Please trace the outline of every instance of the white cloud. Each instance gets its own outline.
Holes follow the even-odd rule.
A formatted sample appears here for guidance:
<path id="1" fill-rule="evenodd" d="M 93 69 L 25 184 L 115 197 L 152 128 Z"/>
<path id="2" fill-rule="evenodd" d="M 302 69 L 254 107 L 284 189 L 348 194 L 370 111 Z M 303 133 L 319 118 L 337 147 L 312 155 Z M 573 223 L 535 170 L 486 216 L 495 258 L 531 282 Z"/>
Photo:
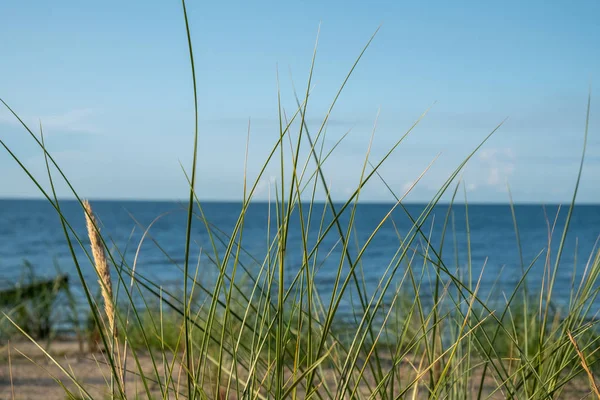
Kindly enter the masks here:
<path id="1" fill-rule="evenodd" d="M 90 121 L 97 114 L 97 110 L 90 108 L 84 108 L 80 109 L 74 109 L 58 114 L 54 114 L 38 117 L 34 117 L 30 115 L 19 115 L 22 120 L 35 132 L 39 130 L 40 121 L 45 133 L 66 132 L 91 133 L 99 133 L 98 127 Z M 10 113 L 2 113 L 0 116 L 0 123 L 8 123 L 14 125 L 20 125 L 19 121 Z"/>
<path id="2" fill-rule="evenodd" d="M 498 185 L 500 182 L 500 172 L 498 167 L 490 167 L 489 170 L 487 177 L 486 183 L 489 185 L 494 186 Z"/>
<path id="3" fill-rule="evenodd" d="M 515 171 L 516 156 L 514 150 L 510 148 L 493 148 L 489 149 L 485 149 L 478 154 L 478 168 L 483 172 L 483 184 L 495 187 L 503 187 L 507 180 Z M 477 183 L 472 183 L 473 185 L 477 185 Z"/>
<path id="4" fill-rule="evenodd" d="M 402 189 L 403 194 L 405 194 L 413 187 L 414 183 L 414 181 L 409 181 L 403 184 Z"/>
<path id="5" fill-rule="evenodd" d="M 264 198 L 268 198 L 277 181 L 276 176 L 271 176 L 268 178 L 264 177 L 260 179 L 257 185 L 254 193 L 254 197 L 262 199 Z M 249 182 L 250 186 L 252 185 L 252 182 Z"/>

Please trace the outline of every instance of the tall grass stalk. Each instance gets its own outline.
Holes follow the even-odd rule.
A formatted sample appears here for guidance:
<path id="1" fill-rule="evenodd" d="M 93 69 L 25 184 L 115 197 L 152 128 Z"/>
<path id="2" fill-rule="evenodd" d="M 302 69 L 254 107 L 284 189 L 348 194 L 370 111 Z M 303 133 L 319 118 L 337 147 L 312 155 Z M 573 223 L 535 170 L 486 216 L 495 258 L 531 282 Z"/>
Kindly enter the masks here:
<path id="1" fill-rule="evenodd" d="M 114 302 L 112 281 L 103 243 L 100 234 L 98 224 L 89 201 L 85 200 L 83 203 L 85 214 L 87 230 L 93 257 L 95 269 L 99 279 L 99 283 L 104 304 L 104 308 L 108 324 L 108 332 L 111 337 L 111 344 L 110 351 L 114 356 L 116 348 L 118 350 L 118 335 L 116 323 L 115 308 Z M 111 392 L 114 392 L 114 383 L 111 375 Z M 120 377 L 121 384 L 124 384 L 122 373 L 121 372 Z"/>

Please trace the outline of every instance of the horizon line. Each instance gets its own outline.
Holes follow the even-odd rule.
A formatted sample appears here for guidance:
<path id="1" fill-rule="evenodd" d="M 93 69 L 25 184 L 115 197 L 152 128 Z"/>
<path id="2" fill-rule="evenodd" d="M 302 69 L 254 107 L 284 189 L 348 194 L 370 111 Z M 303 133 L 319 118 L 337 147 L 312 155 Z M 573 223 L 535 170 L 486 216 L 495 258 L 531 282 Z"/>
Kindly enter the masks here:
<path id="1" fill-rule="evenodd" d="M 179 199 L 141 198 L 118 198 L 86 197 L 80 196 L 81 199 L 97 202 L 123 202 L 140 203 L 144 202 L 151 203 L 188 203 L 189 199 L 183 198 Z M 511 202 L 477 201 L 456 201 L 452 203 L 448 201 L 439 201 L 436 205 L 448 205 L 452 204 L 459 205 L 471 205 L 510 206 Z M 514 205 L 562 206 L 570 206 L 572 200 L 561 202 L 553 201 L 549 202 L 537 201 L 515 201 L 511 203 Z M 0 196 L 0 201 L 41 201 L 48 202 L 49 200 L 43 197 L 34 197 Z M 230 199 L 200 199 L 200 203 L 224 203 L 235 204 L 242 203 L 242 200 Z M 384 205 L 393 205 L 397 202 L 384 200 L 359 200 L 359 204 Z M 408 205 L 426 205 L 430 203 L 429 201 L 402 201 L 401 204 Z M 575 206 L 600 206 L 600 202 L 579 202 L 575 201 Z M 259 199 L 255 200 L 251 200 L 251 203 L 265 204 L 274 203 L 273 201 Z M 58 198 L 59 201 L 70 201 L 77 202 L 77 198 L 73 197 Z M 311 203 L 318 204 L 326 204 L 328 200 L 315 200 Z M 333 204 L 343 204 L 347 201 L 341 200 L 334 200 Z"/>

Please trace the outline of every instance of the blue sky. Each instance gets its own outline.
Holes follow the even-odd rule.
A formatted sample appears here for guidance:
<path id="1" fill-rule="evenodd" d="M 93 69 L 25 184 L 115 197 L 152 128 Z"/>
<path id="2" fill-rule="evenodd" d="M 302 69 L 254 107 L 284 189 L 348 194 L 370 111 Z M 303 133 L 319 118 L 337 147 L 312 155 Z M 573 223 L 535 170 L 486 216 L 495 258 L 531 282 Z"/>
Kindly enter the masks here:
<path id="1" fill-rule="evenodd" d="M 352 131 L 324 166 L 335 199 L 342 199 L 356 186 L 376 119 L 377 123 L 370 159 L 375 163 L 426 109 L 432 109 L 380 171 L 394 190 L 401 195 L 439 153 L 437 160 L 407 198 L 413 201 L 427 201 L 461 160 L 503 119 L 509 118 L 497 133 L 470 162 L 463 176 L 470 201 L 507 202 L 507 181 L 517 202 L 562 202 L 571 198 L 582 147 L 588 89 L 592 82 L 592 103 L 588 152 L 579 197 L 583 202 L 598 202 L 600 195 L 600 93 L 598 85 L 600 66 L 600 4 L 596 1 L 560 2 L 413 2 L 379 1 L 213 2 L 189 1 L 188 8 L 196 59 L 200 112 L 200 134 L 198 168 L 198 195 L 205 200 L 241 198 L 248 119 L 251 120 L 248 177 L 253 179 L 278 135 L 276 74 L 278 69 L 283 106 L 289 116 L 295 111 L 291 80 L 303 92 L 320 23 L 319 43 L 308 114 L 309 126 L 315 132 L 336 92 L 365 43 L 381 24 L 381 29 L 357 67 L 330 118 L 324 148 L 330 148 L 348 129 Z M 0 95 L 31 125 L 43 124 L 48 147 L 82 196 L 93 198 L 177 199 L 186 197 L 187 184 L 180 163 L 189 170 L 193 140 L 193 105 L 190 68 L 181 6 L 177 1 L 29 2 L 7 0 L 0 7 Z M 44 178 L 43 155 L 5 109 L 0 111 L 0 136 L 38 177 Z M 40 197 L 39 192 L 5 151 L 0 154 L 0 197 Z M 364 200 L 387 201 L 392 198 L 381 182 L 373 181 L 363 192 Z M 257 198 L 266 199 L 278 172 L 273 164 L 259 184 Z M 66 187 L 59 185 L 59 194 L 67 197 Z"/>

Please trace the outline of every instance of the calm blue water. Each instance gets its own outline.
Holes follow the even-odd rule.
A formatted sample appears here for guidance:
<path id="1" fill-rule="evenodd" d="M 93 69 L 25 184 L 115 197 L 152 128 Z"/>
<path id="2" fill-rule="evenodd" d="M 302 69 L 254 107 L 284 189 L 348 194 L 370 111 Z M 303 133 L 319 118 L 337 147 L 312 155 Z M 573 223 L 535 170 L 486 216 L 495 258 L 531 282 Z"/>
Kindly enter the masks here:
<path id="1" fill-rule="evenodd" d="M 149 237 L 141 246 L 137 261 L 137 272 L 165 286 L 180 287 L 182 280 L 186 213 L 185 204 L 170 202 L 95 201 L 92 205 L 101 222 L 103 232 L 125 256 L 125 261 L 131 266 L 144 229 L 156 218 L 162 215 L 149 230 Z M 20 278 L 24 261 L 31 263 L 37 277 L 53 277 L 56 273 L 55 263 L 77 287 L 78 277 L 57 214 L 48 202 L 33 200 L 0 200 L 0 286 L 10 286 Z M 476 280 L 484 265 L 480 291 L 498 296 L 512 288 L 521 276 L 521 267 L 511 212 L 508 205 L 469 205 L 468 210 L 473 275 Z M 560 266 L 555 301 L 567 300 L 574 272 L 578 280 L 600 234 L 600 205 L 582 205 L 575 208 L 568 238 Z M 550 259 L 554 262 L 568 207 L 561 208 L 557 206 L 517 205 L 516 212 L 526 267 L 551 242 Z M 361 273 L 365 278 L 368 293 L 372 293 L 383 273 L 393 260 L 403 237 L 412 225 L 403 209 L 396 209 L 392 215 L 393 219 L 385 223 L 362 257 Z M 269 206 L 263 202 L 251 205 L 246 217 L 242 243 L 247 253 L 241 259 L 250 272 L 257 269 L 257 263 L 252 258 L 263 261 L 267 250 Z M 465 274 L 468 261 L 467 231 L 465 209 L 463 205 L 454 205 L 452 225 L 448 228 L 442 258 L 449 269 Z M 316 281 L 321 294 L 330 294 L 341 253 L 338 233 L 334 227 L 326 237 L 317 258 L 320 265 Z M 353 258 L 358 254 L 355 242 L 362 245 L 392 206 L 388 204 L 362 204 L 357 209 L 350 253 Z M 208 255 L 212 252 L 203 223 L 196 219 L 193 231 L 192 265 L 194 269 L 201 248 L 199 276 L 209 282 L 215 270 Z M 230 233 L 238 217 L 241 205 L 234 203 L 204 203 L 204 212 L 209 222 L 225 233 Z M 302 249 L 299 219 L 296 212 L 287 245 L 288 259 L 286 274 L 291 278 L 301 263 Z M 441 240 L 443 223 L 448 209 L 448 205 L 439 205 L 422 228 L 438 249 Z M 87 245 L 84 216 L 80 206 L 75 201 L 62 201 L 60 206 L 75 230 Z M 543 253 L 530 272 L 529 282 L 533 287 L 540 284 L 547 254 Z M 318 233 L 324 205 L 320 204 L 314 211 L 309 234 L 309 246 L 314 243 Z M 81 249 L 76 248 L 84 273 L 89 282 L 96 282 L 95 272 Z M 418 217 L 425 205 L 407 205 L 407 209 L 414 218 Z M 399 282 L 406 267 L 401 264 L 394 282 Z M 340 221 L 345 231 L 349 215 L 347 211 Z M 272 211 L 271 237 L 275 226 L 274 207 Z M 344 303 L 345 313 L 350 311 L 351 303 Z M 549 231 L 556 218 L 556 226 L 552 235 Z M 416 257 L 415 265 L 420 266 L 422 259 Z M 331 221 L 331 214 L 326 214 L 325 221 Z M 423 242 L 421 237 L 412 246 Z M 426 282 L 423 290 L 429 290 Z"/>

